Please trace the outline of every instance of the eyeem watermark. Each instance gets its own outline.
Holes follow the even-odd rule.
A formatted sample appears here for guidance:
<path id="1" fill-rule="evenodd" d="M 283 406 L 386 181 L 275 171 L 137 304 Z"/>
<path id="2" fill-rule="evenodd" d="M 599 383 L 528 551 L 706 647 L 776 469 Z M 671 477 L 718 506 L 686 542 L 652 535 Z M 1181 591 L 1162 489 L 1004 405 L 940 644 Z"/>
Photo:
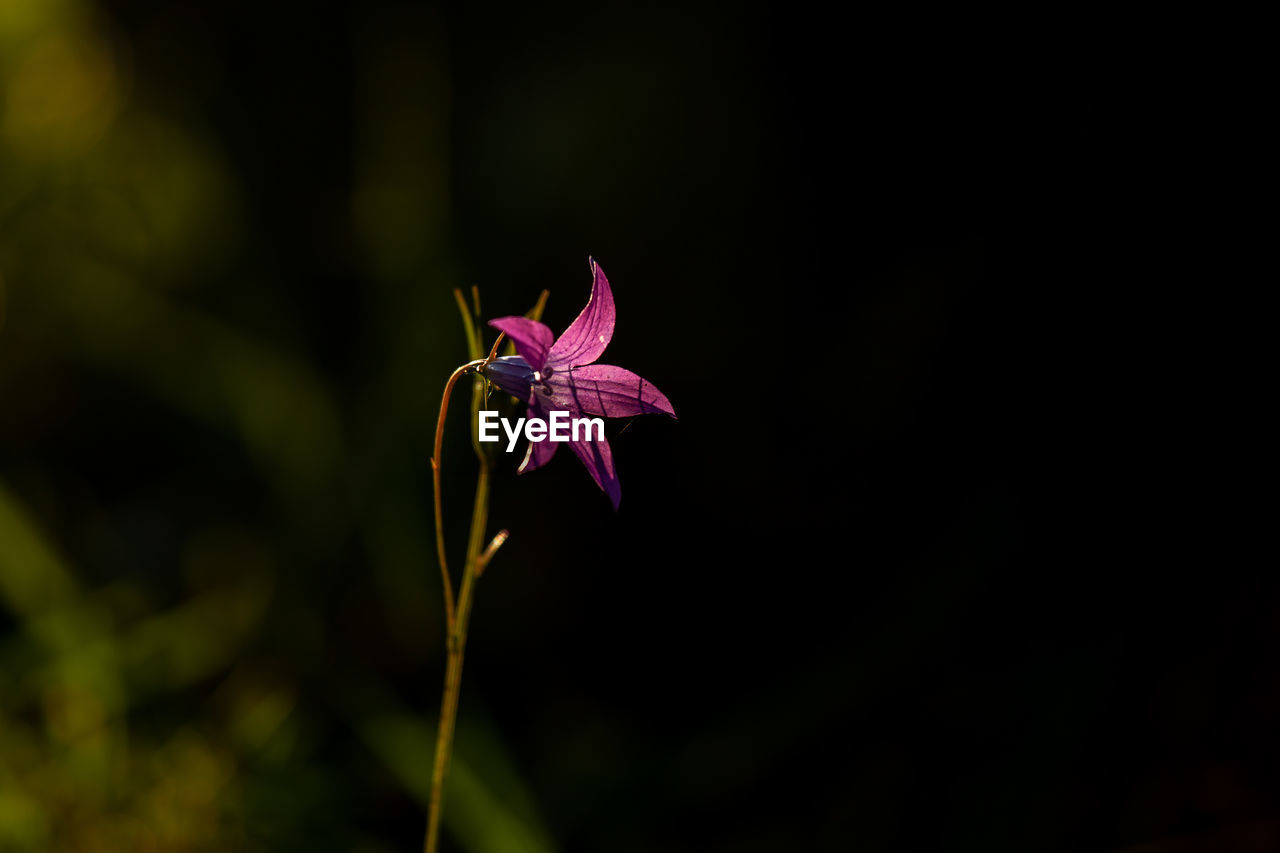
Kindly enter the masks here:
<path id="1" fill-rule="evenodd" d="M 527 440 L 534 443 L 549 440 L 557 442 L 580 441 L 604 441 L 604 418 L 570 418 L 569 411 L 551 411 L 549 421 L 538 418 L 517 418 L 513 426 L 509 419 L 500 417 L 497 411 L 481 410 L 479 414 L 479 426 L 478 437 L 481 442 L 496 442 L 502 440 L 496 429 L 500 423 L 508 438 L 507 452 L 511 452 L 514 448 L 522 430 Z"/>

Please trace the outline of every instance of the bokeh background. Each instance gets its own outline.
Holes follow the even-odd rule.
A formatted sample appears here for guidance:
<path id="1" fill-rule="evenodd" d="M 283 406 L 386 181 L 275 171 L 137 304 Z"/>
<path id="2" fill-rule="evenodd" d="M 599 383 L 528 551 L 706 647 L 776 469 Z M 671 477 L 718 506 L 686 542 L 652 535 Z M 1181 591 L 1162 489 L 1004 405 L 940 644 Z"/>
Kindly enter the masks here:
<path id="1" fill-rule="evenodd" d="M 1129 59 L 1132 40 L 1087 40 L 1045 56 L 1045 22 L 857 14 L 820 16 L 795 6 L 670 3 L 533 5 L 112 0 L 0 0 L 0 850 L 415 850 L 421 842 L 444 657 L 428 458 L 442 382 L 467 353 L 451 290 L 478 285 L 486 317 L 523 312 L 548 288 L 547 321 L 559 332 L 585 303 L 593 254 L 612 279 L 620 318 L 606 360 L 636 370 L 667 392 L 681 418 L 610 425 L 624 496 L 617 515 L 571 456 L 517 479 L 514 453 L 498 471 L 491 520 L 513 534 L 479 586 L 445 823 L 448 849 L 475 851 L 1279 850 L 1276 586 L 1200 505 L 1229 505 L 1186 423 L 1215 385 L 1194 352 L 1203 325 L 1171 321 L 1165 263 L 1188 277 L 1190 259 L 1159 236 L 1158 214 L 1186 198 L 1190 171 L 1148 121 L 1165 88 L 1162 66 Z M 446 523 L 460 553 L 474 474 L 461 406 L 446 438 Z"/>

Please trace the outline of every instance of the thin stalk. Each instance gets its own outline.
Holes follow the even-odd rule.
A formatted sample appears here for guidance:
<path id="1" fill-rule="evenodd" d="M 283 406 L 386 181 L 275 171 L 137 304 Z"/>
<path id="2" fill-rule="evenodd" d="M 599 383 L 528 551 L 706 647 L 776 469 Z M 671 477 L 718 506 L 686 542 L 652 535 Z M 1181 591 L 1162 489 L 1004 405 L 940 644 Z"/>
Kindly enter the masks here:
<path id="1" fill-rule="evenodd" d="M 455 607 L 452 584 L 448 570 L 444 538 L 441 475 L 441 456 L 444 424 L 453 387 L 459 378 L 484 363 L 483 358 L 468 363 L 455 370 L 446 383 L 437 422 L 432 459 L 436 538 L 438 560 L 441 571 L 445 605 L 447 630 L 452 633 L 455 620 Z"/>
<path id="2" fill-rule="evenodd" d="M 437 543 L 445 590 L 446 614 L 447 663 L 435 753 L 424 853 L 436 853 L 443 802 L 443 788 L 452 752 L 468 626 L 476 581 L 498 548 L 506 541 L 508 531 L 502 530 L 485 548 L 484 541 L 488 515 L 490 491 L 490 472 L 488 458 L 477 446 L 479 470 L 467 549 L 458 598 L 455 606 L 444 554 L 440 483 L 440 460 L 444 419 L 453 386 L 462 375 L 487 362 L 480 358 L 456 370 L 447 383 L 437 427 L 433 460 L 436 512 Z M 494 359 L 504 336 L 500 335 L 487 360 Z M 478 410 L 483 396 L 473 398 L 473 408 Z"/>

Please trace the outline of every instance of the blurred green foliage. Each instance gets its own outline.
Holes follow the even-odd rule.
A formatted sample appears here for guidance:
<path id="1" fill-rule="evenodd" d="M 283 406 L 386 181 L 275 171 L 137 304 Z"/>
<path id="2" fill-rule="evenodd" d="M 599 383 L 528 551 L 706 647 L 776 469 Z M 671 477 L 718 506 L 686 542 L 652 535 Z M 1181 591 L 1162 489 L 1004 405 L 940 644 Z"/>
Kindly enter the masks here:
<path id="1" fill-rule="evenodd" d="M 344 660 L 317 608 L 354 541 L 363 542 L 391 647 L 405 647 L 419 673 L 432 673 L 440 632 L 424 492 L 412 475 L 425 462 L 432 399 L 420 380 L 464 355 L 439 246 L 445 215 L 445 92 L 441 60 L 376 22 L 365 28 L 354 196 L 340 230 L 358 236 L 352 251 L 375 288 L 369 359 L 379 363 L 380 384 L 345 392 L 318 368 L 296 317 L 272 300 L 249 227 L 254 217 L 232 166 L 198 107 L 134 70 L 134 45 L 101 10 L 81 0 L 0 1 L 0 850 L 379 849 L 413 831 L 383 826 L 359 804 L 407 796 L 426 803 L 434 724 L 370 672 Z M 446 824 L 465 849 L 546 851 L 554 848 L 500 742 L 484 725 L 464 720 Z M 202 479 L 211 493 L 238 492 L 252 511 L 170 504 L 173 518 L 155 518 L 156 504 L 177 495 L 199 504 Z M 333 725 L 349 726 L 368 751 L 352 756 L 331 738 Z M 145 501 L 97 493 L 103 482 L 153 491 Z M 118 465 L 124 475 L 94 479 L 81 464 Z M 229 280 L 250 308 L 222 297 Z M 308 595 L 309 572 L 318 575 L 320 592 Z M 416 286 L 434 274 L 439 288 Z M 220 471 L 233 484 L 207 482 Z"/>

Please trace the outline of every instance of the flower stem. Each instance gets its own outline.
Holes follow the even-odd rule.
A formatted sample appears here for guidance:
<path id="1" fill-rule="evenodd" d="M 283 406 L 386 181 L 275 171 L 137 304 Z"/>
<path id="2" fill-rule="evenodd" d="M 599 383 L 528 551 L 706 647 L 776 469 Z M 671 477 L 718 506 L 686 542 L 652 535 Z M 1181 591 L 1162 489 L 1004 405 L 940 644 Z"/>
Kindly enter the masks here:
<path id="1" fill-rule="evenodd" d="M 453 291 L 462 317 L 472 360 L 452 373 L 446 384 L 437 421 L 432 460 L 437 554 L 441 572 L 446 616 L 447 663 L 437 737 L 424 848 L 425 853 L 436 853 L 443 805 L 443 788 L 451 756 L 458 707 L 463 661 L 475 582 L 508 537 L 507 530 L 500 531 L 486 547 L 484 541 L 489 507 L 491 451 L 478 440 L 478 413 L 487 398 L 488 382 L 478 369 L 496 359 L 506 333 L 500 333 L 487 358 L 483 357 L 481 339 L 476 325 L 480 317 L 479 290 L 472 287 L 474 316 L 460 290 Z M 471 523 L 459 594 L 455 603 L 445 550 L 440 470 L 444 426 L 449 403 L 455 383 L 467 373 L 476 373 L 472 397 L 472 445 L 480 464 Z M 546 298 L 545 290 L 537 308 L 539 314 Z"/>
<path id="2" fill-rule="evenodd" d="M 439 826 L 443 803 L 443 786 L 447 774 L 455 731 L 464 655 L 475 582 L 478 575 L 477 565 L 487 517 L 489 497 L 489 472 L 487 463 L 482 461 L 478 478 L 467 556 L 464 567 L 457 606 L 447 632 L 447 650 L 448 656 L 439 722 L 428 817 L 427 833 L 424 844 L 424 853 L 435 853 L 438 844 Z"/>
<path id="3" fill-rule="evenodd" d="M 490 476 L 487 456 L 478 451 L 479 469 L 468 544 L 459 593 L 455 604 L 445 556 L 441 491 L 440 463 L 444 421 L 453 387 L 459 378 L 485 362 L 482 358 L 462 366 L 453 373 L 446 384 L 437 425 L 432 463 L 438 555 L 444 589 L 446 616 L 447 665 L 439 721 L 424 849 L 425 853 L 436 853 L 443 802 L 443 786 L 448 770 L 455 731 L 464 654 L 475 582 L 494 553 L 507 539 L 507 531 L 501 531 L 485 549 L 484 540 L 489 505 Z M 472 404 L 478 408 L 479 402 L 477 398 Z"/>
<path id="4" fill-rule="evenodd" d="M 460 367 L 452 373 L 446 384 L 437 421 L 433 451 L 431 462 L 433 471 L 433 486 L 437 555 L 442 577 L 446 614 L 446 625 L 451 633 L 455 617 L 455 608 L 452 584 L 447 566 L 443 526 L 442 489 L 440 470 L 444 423 L 453 388 L 459 378 L 484 363 L 482 358 L 468 363 Z"/>

